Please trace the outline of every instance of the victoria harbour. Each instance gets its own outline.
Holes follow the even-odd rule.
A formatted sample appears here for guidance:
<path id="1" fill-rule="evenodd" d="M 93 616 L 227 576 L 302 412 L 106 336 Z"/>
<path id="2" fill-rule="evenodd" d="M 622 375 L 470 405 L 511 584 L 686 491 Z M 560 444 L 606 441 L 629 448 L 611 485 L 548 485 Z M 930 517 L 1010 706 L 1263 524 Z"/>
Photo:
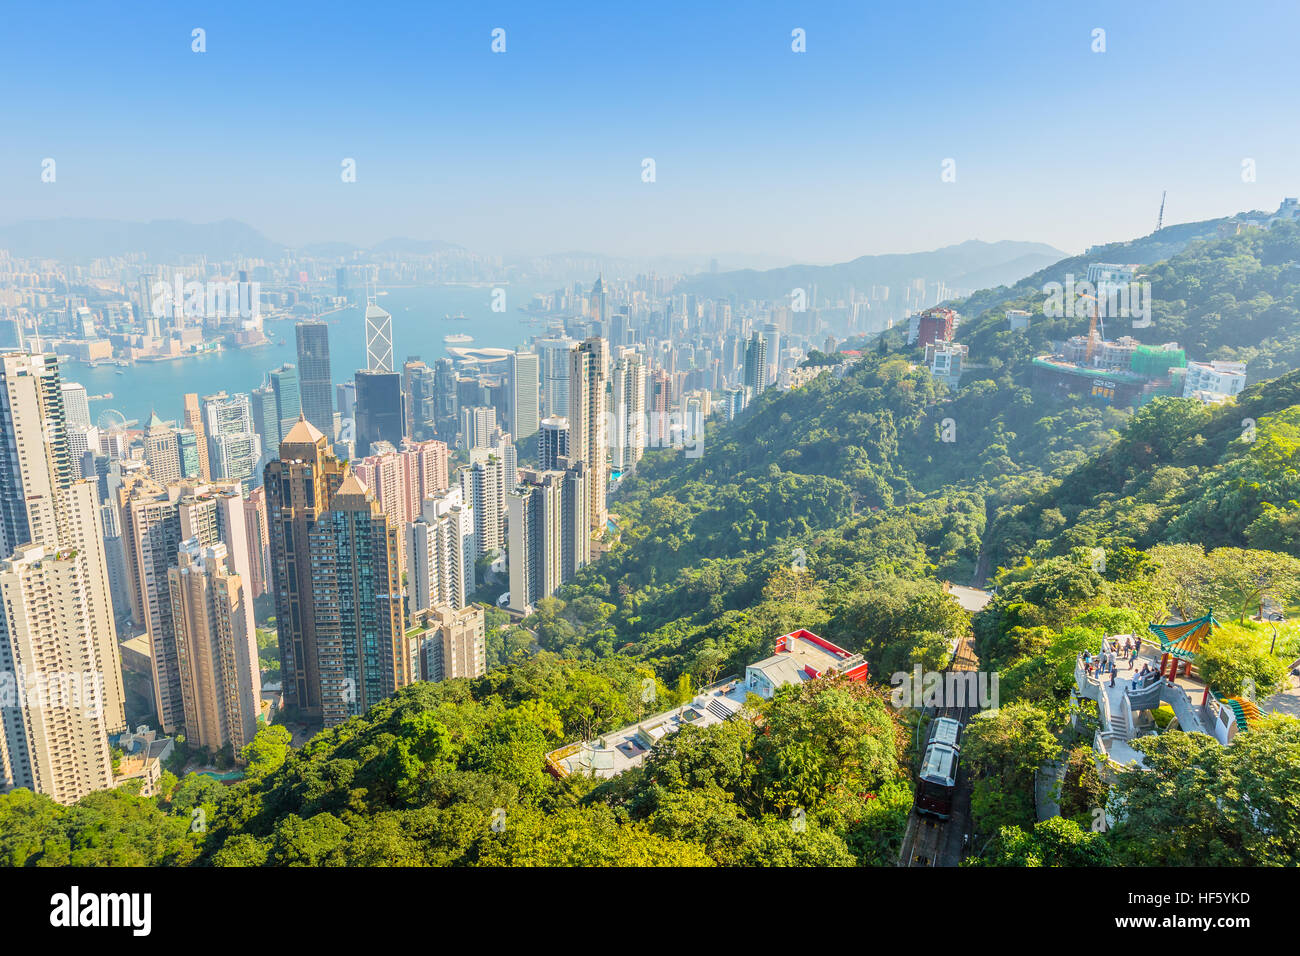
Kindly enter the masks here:
<path id="1" fill-rule="evenodd" d="M 228 347 L 219 352 L 156 362 L 138 362 L 130 367 L 69 361 L 64 365 L 66 380 L 82 383 L 91 397 L 92 419 L 110 409 L 120 412 L 128 421 L 146 422 L 155 410 L 164 421 L 181 418 L 183 393 L 209 394 L 247 391 L 263 384 L 270 369 L 297 362 L 294 323 L 308 316 L 286 314 L 282 317 L 264 317 L 268 345 L 240 349 Z M 407 357 L 417 356 L 429 363 L 447 355 L 446 335 L 471 335 L 474 346 L 513 348 L 546 331 L 546 322 L 518 310 L 543 288 L 512 283 L 498 286 L 438 285 L 379 289 L 375 301 L 392 315 L 394 357 L 398 367 Z M 321 318 L 328 323 L 331 346 L 331 378 L 343 382 L 365 364 L 364 303 L 328 313 Z M 507 309 L 503 312 L 492 311 L 492 288 L 505 288 Z"/>

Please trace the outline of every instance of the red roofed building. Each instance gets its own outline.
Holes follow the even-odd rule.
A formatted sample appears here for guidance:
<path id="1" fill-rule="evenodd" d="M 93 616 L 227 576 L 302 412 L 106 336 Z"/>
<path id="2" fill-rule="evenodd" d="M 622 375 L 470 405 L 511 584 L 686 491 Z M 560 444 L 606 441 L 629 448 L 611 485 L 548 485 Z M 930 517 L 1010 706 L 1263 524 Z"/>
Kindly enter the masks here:
<path id="1" fill-rule="evenodd" d="M 863 681 L 867 678 L 868 666 L 862 654 L 851 653 L 808 631 L 802 629 L 777 638 L 774 655 L 747 666 L 745 678 L 746 690 L 769 699 L 780 686 L 826 677 L 842 676 L 854 681 Z"/>

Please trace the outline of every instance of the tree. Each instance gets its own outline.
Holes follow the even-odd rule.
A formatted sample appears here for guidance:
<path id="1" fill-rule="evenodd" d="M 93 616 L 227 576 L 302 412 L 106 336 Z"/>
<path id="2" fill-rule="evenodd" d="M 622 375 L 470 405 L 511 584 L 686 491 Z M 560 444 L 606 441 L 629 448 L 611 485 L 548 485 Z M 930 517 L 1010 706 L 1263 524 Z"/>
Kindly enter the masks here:
<path id="1" fill-rule="evenodd" d="M 272 725 L 259 728 L 252 741 L 241 750 L 240 759 L 247 764 L 247 777 L 258 778 L 266 776 L 278 769 L 284 762 L 291 751 L 292 739 L 291 731 L 281 725 Z"/>
<path id="2" fill-rule="evenodd" d="M 1265 718 L 1225 747 L 1206 734 L 1168 733 L 1136 742 L 1147 769 L 1122 772 L 1115 785 L 1114 804 L 1119 817 L 1110 834 L 1121 864 L 1152 866 L 1295 866 L 1300 860 L 1300 720 L 1280 716 Z"/>
<path id="3" fill-rule="evenodd" d="M 972 865 L 1009 867 L 1092 867 L 1113 865 L 1113 856 L 1103 833 L 1086 830 L 1076 821 L 1058 816 L 1037 823 L 1029 830 L 1013 826 L 1004 826 L 997 831 L 984 854 L 972 862 Z"/>
<path id="4" fill-rule="evenodd" d="M 966 726 L 962 741 L 962 757 L 968 771 L 976 777 L 972 795 L 972 814 L 977 831 L 992 833 L 1002 826 L 1032 823 L 1034 818 L 1033 773 L 1040 765 L 1058 754 L 1059 745 L 1051 730 L 1048 714 L 1040 708 L 1026 703 L 1013 703 L 993 711 L 986 711 L 975 716 Z"/>
<path id="5" fill-rule="evenodd" d="M 1222 696 L 1264 699 L 1282 687 L 1287 677 L 1287 663 L 1270 652 L 1270 640 L 1261 627 L 1229 623 L 1215 629 L 1202 643 L 1196 657 L 1197 668 L 1202 679 Z"/>

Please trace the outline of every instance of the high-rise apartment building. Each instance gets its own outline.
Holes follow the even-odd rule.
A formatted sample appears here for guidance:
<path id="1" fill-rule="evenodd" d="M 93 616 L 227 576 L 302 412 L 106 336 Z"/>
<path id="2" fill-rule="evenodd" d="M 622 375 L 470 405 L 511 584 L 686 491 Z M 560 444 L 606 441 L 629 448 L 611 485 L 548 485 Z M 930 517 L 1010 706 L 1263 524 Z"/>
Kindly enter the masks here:
<path id="1" fill-rule="evenodd" d="M 353 463 L 353 470 L 378 501 L 395 526 L 401 528 L 419 515 L 422 501 L 430 495 L 449 488 L 448 471 L 449 458 L 446 445 L 434 438 L 423 442 L 404 441 L 399 452 L 386 443 L 380 443 L 374 453 Z"/>
<path id="2" fill-rule="evenodd" d="M 80 478 L 68 452 L 64 403 L 56 356 L 9 352 L 0 354 L 0 498 L 0 670 L 27 684 L 14 706 L 0 707 L 0 789 L 27 787 L 65 804 L 113 783 L 107 735 L 125 730 L 124 696 L 96 480 Z"/>
<path id="3" fill-rule="evenodd" d="M 505 547 L 506 490 L 504 461 L 495 454 L 484 453 L 477 456 L 460 474 L 463 497 L 472 510 L 474 523 L 475 558 L 501 552 Z"/>
<path id="4" fill-rule="evenodd" d="M 107 605 L 107 582 L 95 582 L 86 561 L 73 549 L 24 543 L 0 567 L 0 668 L 22 680 L 16 706 L 6 705 L 0 712 L 0 790 L 25 787 L 65 805 L 73 803 L 90 792 L 110 788 L 114 782 L 108 735 L 125 730 L 119 659 L 110 621 L 91 615 L 89 595 L 102 587 L 101 600 Z"/>
<path id="5" fill-rule="evenodd" d="M 122 532 L 126 577 L 134 622 L 145 627 L 151 649 L 154 695 L 158 719 L 167 734 L 184 726 L 183 690 L 167 573 L 176 563 L 180 543 L 193 536 L 205 545 L 225 543 L 231 570 L 248 578 L 251 565 L 239 482 L 160 484 L 148 473 L 136 473 L 125 478 L 117 492 L 117 509 Z"/>
<path id="6" fill-rule="evenodd" d="M 403 619 L 403 597 L 399 566 L 398 532 L 356 476 L 348 473 L 309 532 L 309 543 L 322 715 L 326 728 L 362 713 L 383 698 L 418 679 L 418 662 L 406 637 Z"/>
<path id="7" fill-rule="evenodd" d="M 612 469 L 619 472 L 631 470 L 643 456 L 646 443 L 646 368 L 639 353 L 625 348 L 614 363 L 611 375 L 612 433 L 610 437 L 610 457 Z"/>
<path id="8" fill-rule="evenodd" d="M 486 674 L 485 614 L 481 607 L 475 606 L 457 609 L 445 605 L 419 612 L 412 628 L 418 642 L 422 679 L 436 682 L 460 678 L 474 678 Z"/>
<path id="9" fill-rule="evenodd" d="M 764 392 L 768 384 L 768 340 L 756 331 L 747 344 L 745 352 L 743 383 L 751 397 L 756 398 Z"/>
<path id="10" fill-rule="evenodd" d="M 332 435 L 334 408 L 331 380 L 328 326 L 324 321 L 311 320 L 295 323 L 301 407 L 304 417 L 322 432 Z"/>
<path id="11" fill-rule="evenodd" d="M 538 601 L 550 595 L 589 559 L 590 529 L 584 512 L 589 500 L 585 486 L 587 471 L 585 463 L 576 463 L 570 468 L 568 460 L 561 460 L 567 470 L 542 472 L 527 470 L 521 473 L 520 481 L 508 496 L 510 610 L 522 614 L 530 613 Z"/>
<path id="12" fill-rule="evenodd" d="M 259 487 L 252 490 L 243 500 L 245 523 L 245 537 L 248 544 L 250 569 L 247 584 L 250 599 L 255 600 L 263 595 L 269 588 L 270 577 L 269 530 L 265 487 Z"/>
<path id="13" fill-rule="evenodd" d="M 411 614 L 440 605 L 448 605 L 454 609 L 465 608 L 476 585 L 475 572 L 474 517 L 471 509 L 466 505 L 462 489 L 457 487 L 423 499 L 421 514 L 405 528 L 408 606 Z"/>
<path id="14" fill-rule="evenodd" d="M 461 408 L 461 424 L 460 431 L 463 449 L 486 449 L 492 446 L 494 434 L 499 430 L 496 409 L 490 406 L 466 406 Z"/>
<path id="15" fill-rule="evenodd" d="M 220 542 L 206 545 L 196 536 L 181 543 L 176 564 L 168 570 L 170 605 L 176 639 L 186 732 L 189 742 L 214 753 L 229 745 L 236 753 L 250 742 L 256 732 L 261 690 L 252 603 L 240 575 L 229 568 L 226 546 Z"/>
<path id="16" fill-rule="evenodd" d="M 309 535 L 321 515 L 329 508 L 330 502 L 347 473 L 347 466 L 334 455 L 324 434 L 304 418 L 290 430 L 280 448 L 280 457 L 267 463 L 264 474 L 272 570 L 272 590 L 275 595 L 277 628 L 282 667 L 282 681 L 285 706 L 299 709 L 306 717 L 322 716 L 322 697 Z"/>
<path id="17" fill-rule="evenodd" d="M 603 534 L 608 518 L 606 498 L 608 478 L 608 438 L 606 427 L 608 360 L 605 341 L 597 336 L 583 341 L 570 355 L 569 398 L 570 458 L 587 463 L 590 500 L 589 509 L 590 528 L 593 534 Z"/>

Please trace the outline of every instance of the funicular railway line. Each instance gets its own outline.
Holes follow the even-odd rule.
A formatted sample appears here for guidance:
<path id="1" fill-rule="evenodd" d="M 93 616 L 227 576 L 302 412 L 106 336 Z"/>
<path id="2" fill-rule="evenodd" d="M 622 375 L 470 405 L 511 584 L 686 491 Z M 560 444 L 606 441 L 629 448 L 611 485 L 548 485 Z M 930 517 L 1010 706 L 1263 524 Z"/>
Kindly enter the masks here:
<path id="1" fill-rule="evenodd" d="M 946 820 L 921 812 L 914 805 L 903 839 L 898 865 L 913 867 L 956 866 L 960 861 L 964 837 L 968 833 L 970 792 L 967 776 L 959 764 L 955 788 L 952 794 L 950 814 Z M 923 714 L 931 718 L 930 727 L 935 721 L 945 718 L 957 721 L 963 728 L 978 710 L 978 702 L 967 695 L 963 701 L 953 702 L 945 697 L 943 705 L 920 708 Z M 978 670 L 978 661 L 975 655 L 972 638 L 967 636 L 957 646 L 945 672 L 974 672 Z"/>

